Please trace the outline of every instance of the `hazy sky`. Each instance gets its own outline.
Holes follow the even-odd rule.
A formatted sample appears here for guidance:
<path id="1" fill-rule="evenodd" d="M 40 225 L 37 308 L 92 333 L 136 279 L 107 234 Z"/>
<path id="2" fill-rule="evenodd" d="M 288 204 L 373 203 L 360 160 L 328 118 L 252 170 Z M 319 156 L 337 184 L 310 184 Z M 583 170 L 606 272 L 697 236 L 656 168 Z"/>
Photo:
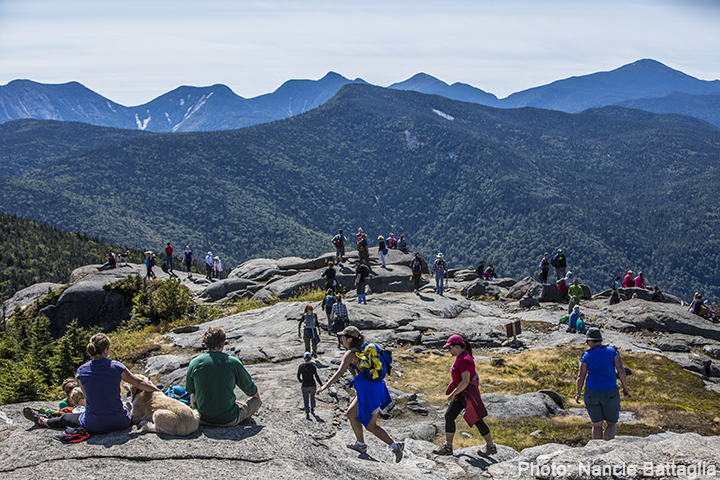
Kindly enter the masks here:
<path id="1" fill-rule="evenodd" d="M 521 0 L 351 1 L 137 0 L 0 0 L 0 85 L 19 78 L 46 83 L 79 82 L 114 101 L 129 106 L 142 104 L 181 85 L 207 86 L 221 82 L 246 99 L 273 91 L 288 79 L 319 79 L 330 71 L 385 87 L 422 71 L 449 83 L 464 82 L 504 98 L 510 93 L 568 77 L 613 69 L 642 58 L 652 58 L 695 77 L 708 80 L 720 78 L 720 0 Z"/>

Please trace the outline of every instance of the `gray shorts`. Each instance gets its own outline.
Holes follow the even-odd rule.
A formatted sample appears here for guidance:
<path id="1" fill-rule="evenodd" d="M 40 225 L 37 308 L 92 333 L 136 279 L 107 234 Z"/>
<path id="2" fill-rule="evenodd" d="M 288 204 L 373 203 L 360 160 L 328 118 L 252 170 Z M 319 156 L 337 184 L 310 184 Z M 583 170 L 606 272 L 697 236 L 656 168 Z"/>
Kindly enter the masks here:
<path id="1" fill-rule="evenodd" d="M 619 419 L 620 407 L 620 397 L 618 388 L 612 390 L 604 391 L 598 391 L 586 388 L 584 394 L 584 399 L 587 411 L 593 424 L 598 423 L 604 420 L 610 423 L 617 423 Z"/>

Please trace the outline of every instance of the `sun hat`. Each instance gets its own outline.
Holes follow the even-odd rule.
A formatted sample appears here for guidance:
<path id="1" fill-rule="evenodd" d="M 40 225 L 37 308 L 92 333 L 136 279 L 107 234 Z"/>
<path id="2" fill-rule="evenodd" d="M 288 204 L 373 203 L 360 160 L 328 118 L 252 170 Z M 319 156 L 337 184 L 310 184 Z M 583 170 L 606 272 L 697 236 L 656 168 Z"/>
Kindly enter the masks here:
<path id="1" fill-rule="evenodd" d="M 438 253 L 437 256 L 439 258 L 443 258 L 443 254 L 442 253 Z"/>
<path id="2" fill-rule="evenodd" d="M 462 336 L 457 334 L 454 334 L 449 337 L 446 343 L 443 348 L 448 348 L 452 345 L 461 344 L 465 344 L 464 340 Z"/>
<path id="3" fill-rule="evenodd" d="M 594 327 L 588 329 L 586 335 L 586 341 L 590 340 L 595 341 L 602 341 L 602 335 L 599 329 Z"/>
<path id="4" fill-rule="evenodd" d="M 338 334 L 341 336 L 343 336 L 355 338 L 359 338 L 360 336 L 360 332 L 356 327 L 352 326 L 348 326 Z"/>

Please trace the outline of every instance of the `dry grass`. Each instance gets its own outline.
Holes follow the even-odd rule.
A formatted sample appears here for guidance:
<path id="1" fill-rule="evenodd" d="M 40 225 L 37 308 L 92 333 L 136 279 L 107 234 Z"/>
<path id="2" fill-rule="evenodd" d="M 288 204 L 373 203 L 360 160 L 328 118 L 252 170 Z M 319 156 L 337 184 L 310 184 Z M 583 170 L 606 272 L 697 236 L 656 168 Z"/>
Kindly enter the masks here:
<path id="1" fill-rule="evenodd" d="M 663 431 L 694 432 L 704 435 L 720 435 L 720 424 L 717 409 L 720 404 L 720 394 L 708 391 L 699 377 L 684 370 L 678 365 L 662 356 L 635 353 L 621 352 L 624 364 L 633 371 L 628 380 L 631 397 L 622 401 L 622 410 L 636 413 L 636 420 L 618 425 L 618 435 L 630 435 L 645 436 Z M 519 394 L 545 389 L 554 390 L 566 399 L 566 407 L 583 407 L 574 402 L 575 384 L 579 361 L 586 347 L 577 345 L 543 350 L 530 350 L 518 354 L 496 355 L 504 360 L 504 366 L 494 367 L 488 362 L 475 362 L 482 393 Z M 591 437 L 589 420 L 577 416 L 561 417 L 548 418 L 490 419 L 486 422 L 490 427 L 495 441 L 519 450 L 525 448 L 550 442 L 584 446 Z M 431 354 L 420 354 L 413 361 L 403 360 L 403 377 L 393 381 L 392 385 L 402 390 L 426 394 L 425 400 L 439 406 L 447 405 L 445 389 L 450 379 L 449 371 L 454 359 L 449 354 L 443 357 Z M 476 429 L 469 429 L 463 420 L 457 419 L 458 432 L 455 437 L 455 448 L 483 444 L 482 439 Z M 471 439 L 460 432 L 471 433 Z M 476 358 L 483 353 L 476 352 Z"/>

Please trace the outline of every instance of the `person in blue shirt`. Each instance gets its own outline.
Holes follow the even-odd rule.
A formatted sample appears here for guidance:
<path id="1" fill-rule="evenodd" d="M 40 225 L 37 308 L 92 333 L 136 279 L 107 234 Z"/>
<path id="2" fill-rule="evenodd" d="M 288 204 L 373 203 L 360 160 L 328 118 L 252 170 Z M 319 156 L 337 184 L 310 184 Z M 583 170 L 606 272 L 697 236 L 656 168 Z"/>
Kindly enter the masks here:
<path id="1" fill-rule="evenodd" d="M 575 399 L 578 404 L 580 396 L 585 385 L 584 402 L 592 423 L 592 439 L 599 439 L 612 440 L 615 436 L 620 409 L 620 400 L 616 377 L 620 380 L 624 397 L 629 397 L 626 375 L 620 354 L 614 347 L 602 345 L 602 334 L 598 328 L 589 328 L 586 335 L 586 342 L 591 349 L 584 353 L 581 359 L 576 384 L 576 394 Z"/>

